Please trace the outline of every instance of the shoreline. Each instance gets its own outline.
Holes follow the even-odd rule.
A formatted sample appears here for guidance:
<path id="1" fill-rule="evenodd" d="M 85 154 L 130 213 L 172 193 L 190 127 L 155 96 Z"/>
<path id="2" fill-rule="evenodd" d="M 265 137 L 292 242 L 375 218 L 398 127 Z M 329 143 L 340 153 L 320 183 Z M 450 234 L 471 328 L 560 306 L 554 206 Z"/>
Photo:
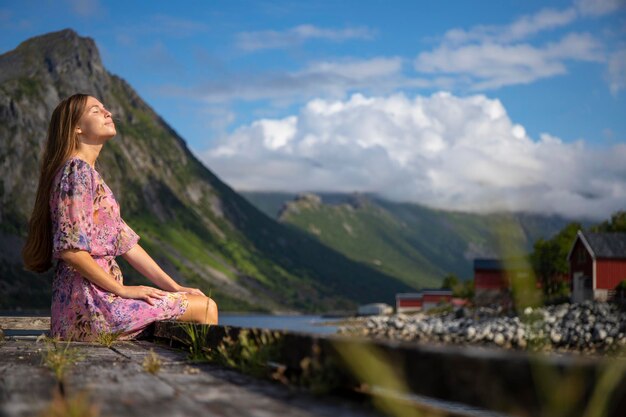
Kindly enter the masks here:
<path id="1" fill-rule="evenodd" d="M 482 308 L 462 308 L 450 313 L 431 315 L 421 312 L 413 314 L 396 314 L 385 316 L 356 317 L 333 324 L 339 327 L 337 334 L 383 340 L 457 346 L 478 346 L 493 347 L 508 350 L 563 354 L 626 357 L 626 313 L 611 304 L 596 302 L 585 302 L 578 304 L 562 304 L 533 309 L 529 307 L 520 315 L 501 315 L 496 309 Z"/>

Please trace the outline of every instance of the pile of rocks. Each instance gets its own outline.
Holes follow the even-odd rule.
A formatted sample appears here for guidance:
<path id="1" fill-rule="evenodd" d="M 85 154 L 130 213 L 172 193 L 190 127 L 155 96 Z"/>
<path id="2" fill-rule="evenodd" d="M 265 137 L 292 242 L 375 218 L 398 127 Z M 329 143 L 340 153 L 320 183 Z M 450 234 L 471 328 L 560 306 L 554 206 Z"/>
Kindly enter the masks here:
<path id="1" fill-rule="evenodd" d="M 529 307 L 520 315 L 505 315 L 497 309 L 471 309 L 463 308 L 451 313 L 436 315 L 420 313 L 412 315 L 399 314 L 390 316 L 376 316 L 358 319 L 350 325 L 339 327 L 339 333 L 398 340 L 436 342 L 462 344 L 484 344 L 500 346 L 506 348 L 588 352 L 626 352 L 626 314 L 610 304 L 595 302 L 585 302 L 580 304 L 563 304 L 533 309 Z"/>

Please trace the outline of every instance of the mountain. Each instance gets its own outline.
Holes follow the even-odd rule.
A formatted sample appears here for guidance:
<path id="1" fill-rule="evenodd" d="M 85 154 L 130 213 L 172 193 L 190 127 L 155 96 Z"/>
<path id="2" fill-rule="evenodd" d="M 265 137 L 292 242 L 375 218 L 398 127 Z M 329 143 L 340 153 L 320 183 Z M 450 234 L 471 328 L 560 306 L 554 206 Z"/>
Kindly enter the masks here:
<path id="1" fill-rule="evenodd" d="M 506 256 L 503 241 L 515 243 L 521 251 L 532 251 L 532 245 L 537 239 L 551 237 L 567 224 L 568 220 L 558 216 L 549 216 L 519 213 L 476 214 L 433 209 L 418 204 L 393 202 L 373 195 L 328 193 L 299 195 L 286 193 L 243 192 L 244 196 L 267 214 L 314 236 L 321 242 L 344 254 L 353 260 L 367 264 L 412 286 L 439 286 L 443 277 L 451 273 L 466 279 L 472 276 L 472 260 L 477 257 L 493 257 Z"/>
<path id="2" fill-rule="evenodd" d="M 108 72 L 103 66 L 95 42 L 68 29 L 29 39 L 0 58 L 0 308 L 49 308 L 51 273 L 40 275 L 23 271 L 20 255 L 37 185 L 40 155 L 51 113 L 60 100 L 77 92 L 89 93 L 100 99 L 114 115 L 119 134 L 104 147 L 96 166 L 120 202 L 123 217 L 141 236 L 140 243 L 175 280 L 199 287 L 214 297 L 222 310 L 311 311 L 352 308 L 358 303 L 377 301 L 392 302 L 395 292 L 411 290 L 410 286 L 398 279 L 366 265 L 349 259 L 296 228 L 284 225 L 265 215 L 223 182 L 193 156 L 182 138 L 121 78 Z M 148 283 L 127 265 L 121 262 L 127 283 Z"/>

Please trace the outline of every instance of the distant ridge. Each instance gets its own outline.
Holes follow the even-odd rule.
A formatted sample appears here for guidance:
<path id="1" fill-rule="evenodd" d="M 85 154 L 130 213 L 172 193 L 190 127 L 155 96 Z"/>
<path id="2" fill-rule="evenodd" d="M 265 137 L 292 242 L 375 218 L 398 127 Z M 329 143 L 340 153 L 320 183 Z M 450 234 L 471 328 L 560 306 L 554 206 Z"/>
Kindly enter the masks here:
<path id="1" fill-rule="evenodd" d="M 500 241 L 502 233 L 521 244 L 529 253 L 536 239 L 551 237 L 571 220 L 556 216 L 549 216 L 520 213 L 476 214 L 432 209 L 418 204 L 393 202 L 370 194 L 312 193 L 295 194 L 266 192 L 241 192 L 245 197 L 267 214 L 308 233 L 354 260 L 368 264 L 413 286 L 439 286 L 442 278 L 451 273 L 465 279 L 473 277 L 472 262 L 475 257 L 499 257 L 501 250 Z"/>

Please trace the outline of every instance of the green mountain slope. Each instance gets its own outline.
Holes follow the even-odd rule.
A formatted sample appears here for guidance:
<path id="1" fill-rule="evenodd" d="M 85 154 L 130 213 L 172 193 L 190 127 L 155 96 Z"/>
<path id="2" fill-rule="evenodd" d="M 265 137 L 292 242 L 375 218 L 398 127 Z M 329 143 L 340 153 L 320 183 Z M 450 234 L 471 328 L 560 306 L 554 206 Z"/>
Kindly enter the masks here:
<path id="1" fill-rule="evenodd" d="M 322 244 L 305 233 L 279 223 L 265 215 L 225 184 L 195 158 L 179 135 L 147 105 L 124 80 L 106 71 L 102 64 L 95 42 L 70 30 L 65 30 L 26 40 L 14 50 L 0 56 L 0 261 L 0 308 L 49 308 L 51 272 L 46 275 L 29 274 L 22 269 L 19 253 L 26 231 L 27 220 L 34 202 L 40 153 L 50 114 L 60 99 L 77 92 L 89 93 L 99 98 L 114 114 L 119 134 L 104 147 L 96 167 L 116 194 L 125 219 L 141 236 L 140 242 L 177 281 L 199 286 L 214 297 L 222 309 L 283 311 L 288 310 L 315 311 L 353 307 L 357 303 L 376 301 L 392 302 L 395 292 L 410 289 L 406 284 L 395 278 L 356 262 Z M 121 265 L 128 283 L 147 283 L 126 265 Z"/>
<path id="2" fill-rule="evenodd" d="M 568 220 L 555 216 L 544 216 L 519 213 L 513 214 L 493 214 L 485 215 L 437 210 L 415 204 L 391 202 L 374 196 L 337 194 L 308 194 L 297 196 L 285 193 L 245 192 L 244 196 L 268 214 L 275 216 L 285 223 L 316 236 L 321 242 L 343 253 L 350 258 L 370 265 L 411 285 L 419 287 L 438 286 L 445 275 L 453 273 L 462 278 L 470 278 L 472 274 L 472 262 L 475 257 L 502 256 L 502 241 L 515 242 L 524 250 L 530 251 L 534 241 L 541 237 L 550 237 L 566 224 Z"/>

